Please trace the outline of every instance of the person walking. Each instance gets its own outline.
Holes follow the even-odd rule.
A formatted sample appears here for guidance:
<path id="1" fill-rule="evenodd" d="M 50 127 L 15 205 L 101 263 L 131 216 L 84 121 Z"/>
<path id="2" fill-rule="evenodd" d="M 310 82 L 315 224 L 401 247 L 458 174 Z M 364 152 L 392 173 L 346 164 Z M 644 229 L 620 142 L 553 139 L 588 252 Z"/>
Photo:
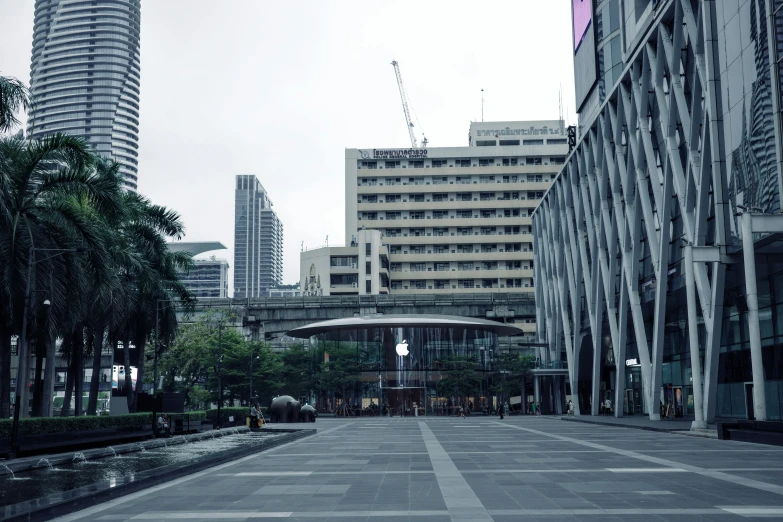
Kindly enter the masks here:
<path id="1" fill-rule="evenodd" d="M 612 411 L 612 403 L 609 397 L 605 400 L 604 406 L 605 414 L 607 415 L 611 415 Z"/>
<path id="2" fill-rule="evenodd" d="M 257 429 L 258 427 L 258 412 L 257 408 L 255 404 L 252 404 L 250 410 L 250 428 L 253 429 Z"/>
<path id="3" fill-rule="evenodd" d="M 501 420 L 504 419 L 505 410 L 504 407 L 504 403 L 501 401 L 498 407 L 498 413 Z"/>

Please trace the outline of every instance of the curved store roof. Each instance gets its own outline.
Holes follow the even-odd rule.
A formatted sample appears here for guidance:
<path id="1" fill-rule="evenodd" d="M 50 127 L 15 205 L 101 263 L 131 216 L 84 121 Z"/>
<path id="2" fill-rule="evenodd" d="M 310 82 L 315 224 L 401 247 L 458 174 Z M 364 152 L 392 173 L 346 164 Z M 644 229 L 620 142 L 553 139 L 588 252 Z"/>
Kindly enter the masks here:
<path id="1" fill-rule="evenodd" d="M 196 255 L 215 250 L 220 250 L 228 248 L 221 243 L 216 241 L 196 242 L 190 242 L 178 241 L 176 242 L 171 242 L 167 243 L 167 246 L 170 251 L 177 252 L 184 251 Z"/>
<path id="2" fill-rule="evenodd" d="M 521 335 L 524 331 L 514 326 L 487 320 L 467 317 L 443 315 L 372 315 L 366 316 L 344 318 L 314 323 L 288 331 L 286 335 L 297 338 L 308 338 L 317 334 L 343 329 L 361 329 L 395 327 L 419 328 L 423 327 L 434 328 L 468 328 L 492 332 L 498 335 Z"/>

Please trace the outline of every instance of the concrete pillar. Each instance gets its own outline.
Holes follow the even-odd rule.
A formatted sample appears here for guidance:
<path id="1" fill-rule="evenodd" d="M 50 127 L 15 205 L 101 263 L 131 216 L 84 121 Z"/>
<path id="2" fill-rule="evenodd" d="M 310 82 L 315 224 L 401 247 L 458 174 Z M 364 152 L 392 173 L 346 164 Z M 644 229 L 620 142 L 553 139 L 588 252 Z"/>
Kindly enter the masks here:
<path id="1" fill-rule="evenodd" d="M 765 385 L 760 334 L 757 285 L 756 280 L 755 255 L 753 237 L 752 216 L 748 211 L 741 215 L 743 252 L 745 274 L 748 326 L 750 341 L 753 387 L 754 415 L 756 420 L 767 420 L 765 393 Z"/>
<path id="2" fill-rule="evenodd" d="M 707 426 L 704 419 L 700 356 L 698 340 L 698 329 L 696 303 L 693 252 L 693 247 L 689 244 L 685 249 L 685 264 L 686 286 L 687 310 L 687 317 L 691 364 L 692 383 L 694 398 L 694 409 L 695 419 L 692 424 L 692 429 L 705 429 Z"/>
<path id="3" fill-rule="evenodd" d="M 534 379 L 534 402 L 540 407 L 541 402 L 540 397 L 540 376 L 535 374 Z"/>

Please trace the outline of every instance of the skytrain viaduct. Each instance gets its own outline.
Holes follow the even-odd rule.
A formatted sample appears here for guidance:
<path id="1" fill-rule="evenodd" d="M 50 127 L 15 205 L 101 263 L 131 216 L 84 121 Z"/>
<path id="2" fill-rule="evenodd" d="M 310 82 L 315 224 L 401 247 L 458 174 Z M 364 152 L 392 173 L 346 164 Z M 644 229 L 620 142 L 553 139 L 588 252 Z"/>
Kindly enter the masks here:
<path id="1" fill-rule="evenodd" d="M 289 330 L 315 322 L 349 317 L 380 314 L 389 315 L 403 314 L 412 315 L 435 314 L 481 318 L 503 322 L 513 322 L 530 333 L 524 337 L 516 338 L 517 342 L 535 343 L 532 328 L 525 328 L 526 320 L 534 321 L 536 316 L 534 296 L 528 293 L 478 293 L 474 294 L 402 294 L 347 296 L 332 296 L 236 299 L 206 299 L 198 301 L 195 308 L 195 317 L 213 310 L 231 310 L 251 332 L 263 333 L 266 340 L 279 339 Z"/>

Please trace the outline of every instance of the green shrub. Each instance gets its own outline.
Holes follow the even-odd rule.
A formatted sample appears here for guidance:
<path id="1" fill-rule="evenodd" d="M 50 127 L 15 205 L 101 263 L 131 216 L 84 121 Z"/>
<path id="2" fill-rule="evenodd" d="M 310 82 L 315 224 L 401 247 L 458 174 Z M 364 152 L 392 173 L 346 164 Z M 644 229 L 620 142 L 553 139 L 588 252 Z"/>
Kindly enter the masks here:
<path id="1" fill-rule="evenodd" d="M 245 417 L 250 415 L 250 407 L 223 407 L 221 410 L 221 415 L 225 421 L 231 416 L 234 416 L 236 422 L 244 422 Z M 210 409 L 205 412 L 208 420 L 215 420 L 217 416 L 217 409 Z"/>
<path id="2" fill-rule="evenodd" d="M 96 430 L 107 428 L 132 428 L 139 429 L 152 424 L 152 414 L 147 412 L 127 415 L 106 416 L 60 417 L 48 417 L 26 418 L 20 419 L 19 431 L 20 435 L 31 435 Z M 0 437 L 11 437 L 12 419 L 2 419 L 0 423 Z"/>

